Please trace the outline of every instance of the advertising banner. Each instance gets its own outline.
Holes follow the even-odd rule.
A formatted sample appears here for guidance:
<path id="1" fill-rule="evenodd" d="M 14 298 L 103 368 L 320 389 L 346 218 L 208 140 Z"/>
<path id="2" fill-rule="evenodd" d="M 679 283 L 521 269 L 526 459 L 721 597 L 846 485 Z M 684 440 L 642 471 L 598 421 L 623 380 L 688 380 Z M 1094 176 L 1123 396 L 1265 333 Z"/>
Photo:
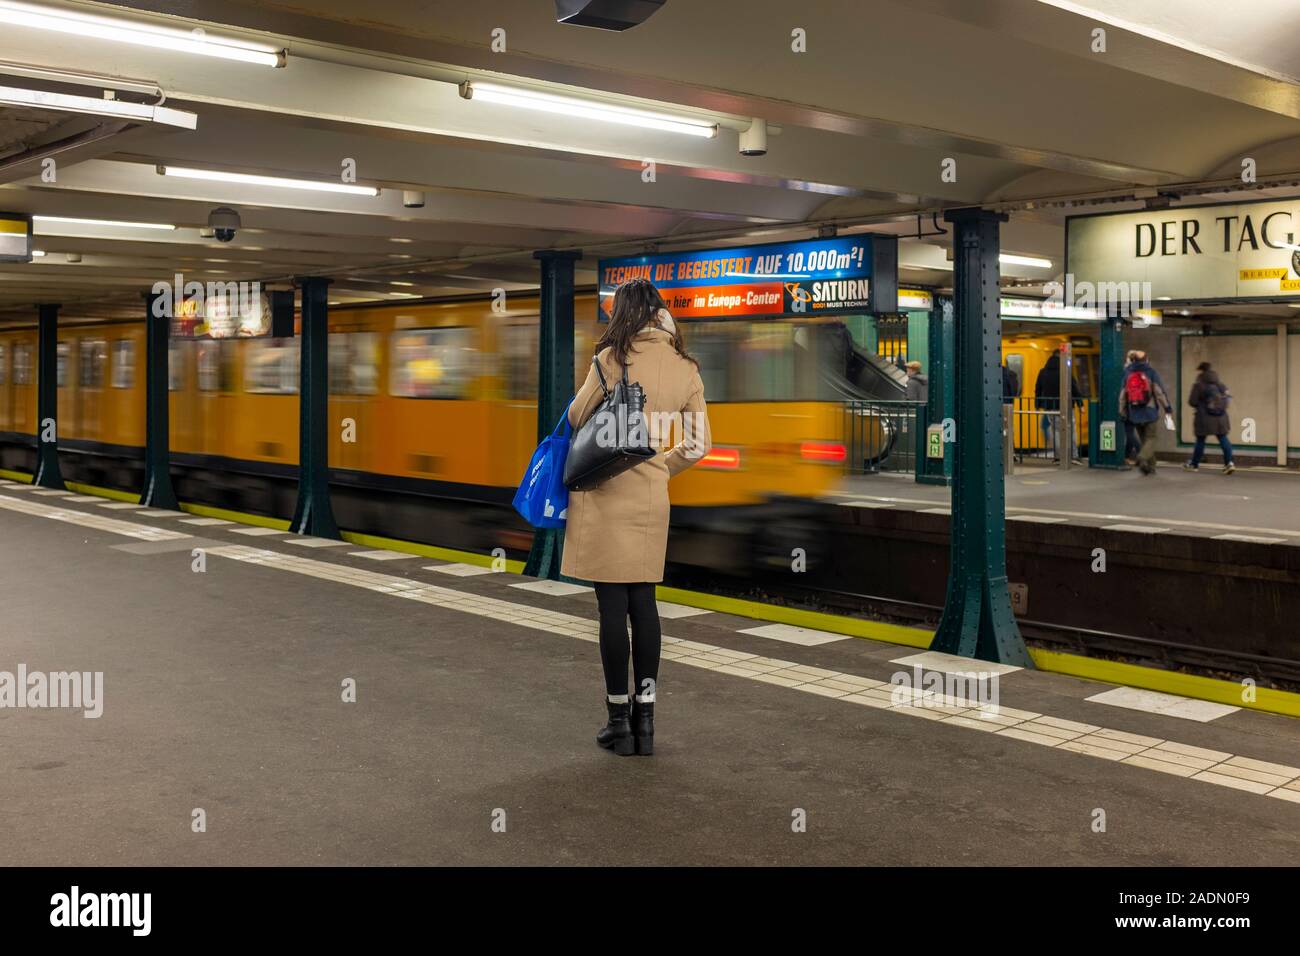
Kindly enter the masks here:
<path id="1" fill-rule="evenodd" d="M 0 262 L 26 262 L 31 260 L 31 242 L 32 230 L 30 217 L 23 214 L 0 213 Z"/>
<path id="2" fill-rule="evenodd" d="M 1133 212 L 1067 218 L 1066 270 L 1076 289 L 1086 282 L 1098 286 L 1097 297 L 1104 298 L 1106 289 L 1129 283 L 1150 284 L 1146 291 L 1152 300 L 1181 302 L 1284 299 L 1300 295 L 1300 249 L 1296 237 L 1300 230 L 1300 199 L 1181 207 Z"/>
<path id="3" fill-rule="evenodd" d="M 864 235 L 734 248 L 715 249 L 601 260 L 598 265 L 601 321 L 607 321 L 615 289 L 631 279 L 644 278 L 654 283 L 675 317 L 687 319 L 798 316 L 852 312 L 893 311 L 897 306 L 896 241 L 893 237 Z M 882 294 L 890 300 L 878 309 Z"/>

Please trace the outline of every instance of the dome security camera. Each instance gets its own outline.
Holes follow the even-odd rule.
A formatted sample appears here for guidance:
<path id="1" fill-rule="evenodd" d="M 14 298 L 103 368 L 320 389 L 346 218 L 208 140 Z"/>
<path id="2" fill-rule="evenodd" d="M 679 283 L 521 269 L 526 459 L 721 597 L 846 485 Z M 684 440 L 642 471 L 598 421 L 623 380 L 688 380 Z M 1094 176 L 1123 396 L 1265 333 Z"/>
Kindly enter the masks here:
<path id="1" fill-rule="evenodd" d="M 217 240 L 224 243 L 231 242 L 235 237 L 237 231 L 242 225 L 239 214 L 235 209 L 223 206 L 213 209 L 208 215 L 208 228 L 212 230 Z"/>

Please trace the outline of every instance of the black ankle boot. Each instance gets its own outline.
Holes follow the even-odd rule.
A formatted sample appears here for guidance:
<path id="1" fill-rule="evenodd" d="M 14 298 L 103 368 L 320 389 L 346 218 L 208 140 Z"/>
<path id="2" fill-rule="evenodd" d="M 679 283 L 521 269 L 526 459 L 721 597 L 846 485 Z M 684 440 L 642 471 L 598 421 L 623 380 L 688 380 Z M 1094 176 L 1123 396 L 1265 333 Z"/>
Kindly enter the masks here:
<path id="1" fill-rule="evenodd" d="M 630 704 L 626 702 L 622 703 L 614 703 L 606 700 L 609 722 L 595 735 L 598 745 L 619 755 L 632 755 L 635 751 L 635 744 L 630 719 Z"/>
<path id="2" fill-rule="evenodd" d="M 631 728 L 635 738 L 635 750 L 638 755 L 652 755 L 654 742 L 654 702 L 634 701 L 631 724 Z"/>

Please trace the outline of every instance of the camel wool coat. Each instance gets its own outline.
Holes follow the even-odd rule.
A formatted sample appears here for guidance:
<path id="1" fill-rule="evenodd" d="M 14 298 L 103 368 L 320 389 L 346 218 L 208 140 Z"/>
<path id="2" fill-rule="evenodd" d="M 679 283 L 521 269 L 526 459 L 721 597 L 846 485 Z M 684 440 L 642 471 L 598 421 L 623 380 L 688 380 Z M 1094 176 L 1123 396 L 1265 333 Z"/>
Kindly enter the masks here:
<path id="1" fill-rule="evenodd" d="M 645 395 L 645 413 L 658 454 L 587 492 L 571 492 L 568 504 L 561 573 L 572 578 L 603 583 L 657 583 L 663 580 L 669 520 L 668 479 L 699 461 L 711 447 L 703 384 L 696 366 L 676 352 L 669 332 L 649 325 L 636 336 L 627 360 L 629 383 L 640 383 Z M 593 366 L 569 409 L 570 424 L 576 429 L 589 419 L 605 396 Z M 623 375 L 609 347 L 596 356 L 609 388 Z M 671 431 L 664 425 L 671 415 L 678 423 Z M 669 440 L 678 442 L 664 451 Z"/>

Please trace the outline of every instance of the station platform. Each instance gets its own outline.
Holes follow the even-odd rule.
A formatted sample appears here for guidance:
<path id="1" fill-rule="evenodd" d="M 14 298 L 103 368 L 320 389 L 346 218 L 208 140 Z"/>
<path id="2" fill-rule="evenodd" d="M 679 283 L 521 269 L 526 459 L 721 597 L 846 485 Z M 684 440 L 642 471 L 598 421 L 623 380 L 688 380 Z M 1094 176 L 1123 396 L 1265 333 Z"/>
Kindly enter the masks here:
<path id="1" fill-rule="evenodd" d="M 1300 546 L 1299 472 L 1273 468 L 1242 468 L 1226 476 L 1219 464 L 1203 464 L 1197 472 L 1185 471 L 1179 463 L 1161 462 L 1155 474 L 1146 477 L 1137 470 L 1092 469 L 1082 466 L 1063 471 L 1053 467 L 1021 464 L 1005 481 L 1007 520 L 1043 524 L 1059 524 L 1144 534 L 1174 534 L 1262 544 Z M 844 506 L 948 514 L 951 492 L 946 486 L 916 484 L 910 475 L 881 474 L 850 477 L 829 500 Z"/>
<path id="2" fill-rule="evenodd" d="M 1300 720 L 1199 702 L 1158 711 L 1127 689 L 1050 673 L 1001 668 L 884 642 L 666 603 L 655 757 L 615 757 L 593 743 L 604 714 L 592 592 L 461 562 L 287 534 L 279 529 L 0 481 L 0 558 L 8 631 L 2 669 L 103 671 L 102 715 L 91 720 L 72 710 L 0 709 L 0 735 L 11 770 L 0 777 L 11 864 L 910 864 L 1283 865 L 1300 854 Z M 894 676 L 971 671 L 996 673 L 997 707 L 949 695 L 942 701 L 894 694 Z M 205 811 L 206 832 L 191 829 L 194 809 Z M 1209 483 L 1207 474 L 1156 478 Z M 355 681 L 355 703 L 342 700 L 347 680 Z"/>

